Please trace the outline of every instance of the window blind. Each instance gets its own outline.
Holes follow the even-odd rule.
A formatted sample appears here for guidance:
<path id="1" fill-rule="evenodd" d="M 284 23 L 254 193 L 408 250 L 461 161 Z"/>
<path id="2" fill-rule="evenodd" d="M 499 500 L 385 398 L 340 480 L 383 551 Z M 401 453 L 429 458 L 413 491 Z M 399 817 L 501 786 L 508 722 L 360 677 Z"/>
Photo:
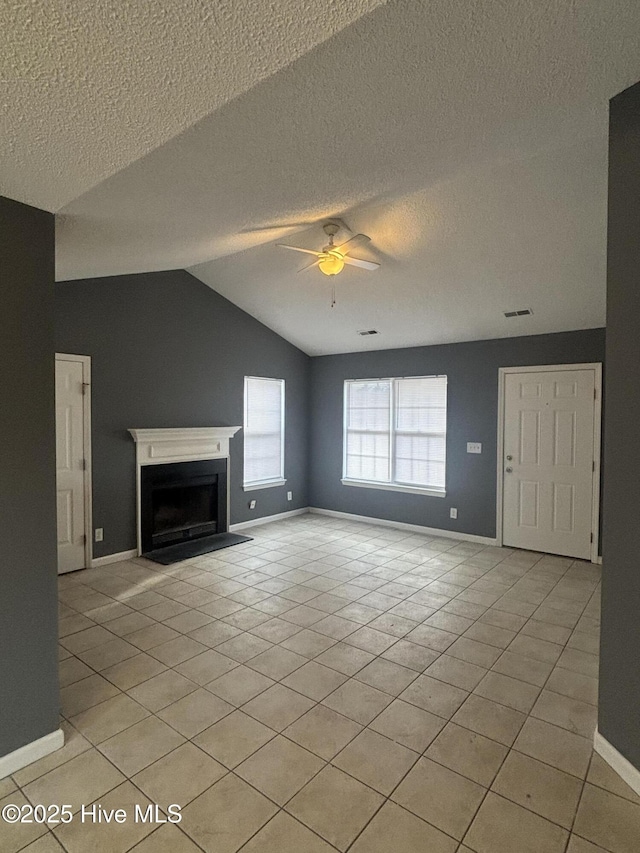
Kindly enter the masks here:
<path id="1" fill-rule="evenodd" d="M 245 377 L 244 396 L 244 486 L 264 484 L 274 481 L 284 479 L 284 380 L 253 377 Z"/>
<path id="2" fill-rule="evenodd" d="M 347 383 L 346 396 L 346 433 L 345 478 L 389 482 L 391 473 L 390 417 L 391 409 L 391 383 L 388 379 L 378 381 L 352 381 Z"/>
<path id="3" fill-rule="evenodd" d="M 425 377 L 421 378 L 408 378 L 395 380 L 396 395 L 394 440 L 395 482 L 445 490 L 446 410 L 446 400 L 447 388 L 446 377 Z"/>
<path id="4" fill-rule="evenodd" d="M 444 491 L 445 481 L 447 380 L 444 376 L 367 380 L 347 380 L 345 386 L 344 479 L 385 484 L 393 484 Z"/>

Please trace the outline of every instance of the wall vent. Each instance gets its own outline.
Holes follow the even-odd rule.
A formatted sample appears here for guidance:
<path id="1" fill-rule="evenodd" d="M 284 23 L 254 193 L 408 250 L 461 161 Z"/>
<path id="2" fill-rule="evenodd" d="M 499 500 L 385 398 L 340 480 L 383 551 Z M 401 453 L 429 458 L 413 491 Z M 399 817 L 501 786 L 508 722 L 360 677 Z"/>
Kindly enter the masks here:
<path id="1" fill-rule="evenodd" d="M 376 335 L 380 333 L 376 330 L 372 329 L 370 330 L 359 330 L 358 333 L 361 336 L 365 336 Z"/>
<path id="2" fill-rule="evenodd" d="M 517 317 L 531 315 L 533 314 L 532 310 L 528 308 L 523 309 L 512 311 L 504 312 L 504 316 L 507 318 Z"/>

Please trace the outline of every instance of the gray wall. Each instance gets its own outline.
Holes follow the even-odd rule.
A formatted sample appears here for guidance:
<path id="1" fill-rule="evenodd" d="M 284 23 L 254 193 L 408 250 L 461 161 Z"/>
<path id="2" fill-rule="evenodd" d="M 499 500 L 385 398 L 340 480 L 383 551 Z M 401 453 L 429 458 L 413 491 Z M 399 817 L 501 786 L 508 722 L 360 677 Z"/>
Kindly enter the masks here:
<path id="1" fill-rule="evenodd" d="M 54 269 L 54 220 L 52 214 L 0 197 L 0 386 L 3 395 L 0 407 L 0 444 L 2 455 L 0 496 L 0 757 L 57 729 L 58 725 L 56 544 L 55 493 L 53 295 Z"/>
<path id="2" fill-rule="evenodd" d="M 640 511 L 640 337 L 638 326 L 640 301 L 640 83 L 612 99 L 610 113 L 608 257 L 607 304 L 607 409 L 605 439 L 605 452 L 603 580 L 599 711 L 599 730 L 636 768 L 640 769 L 640 582 L 640 561 L 637 536 Z"/>
<path id="3" fill-rule="evenodd" d="M 310 505 L 318 507 L 490 537 L 496 534 L 496 477 L 498 367 L 546 364 L 600 362 L 604 360 L 604 328 L 583 331 L 434 346 L 317 357 L 312 360 Z M 433 374 L 447 374 L 448 383 L 447 497 L 441 498 L 343 486 L 340 482 L 342 471 L 343 387 L 344 379 Z M 482 455 L 466 454 L 467 441 L 483 442 Z M 458 520 L 449 519 L 449 507 L 458 508 Z"/>
<path id="4" fill-rule="evenodd" d="M 308 408 L 307 399 L 309 357 L 183 270 L 58 283 L 56 287 L 56 351 L 92 356 L 93 526 L 104 528 L 104 542 L 94 544 L 95 557 L 135 548 L 135 445 L 127 429 L 243 425 L 243 377 L 248 374 L 286 379 L 286 433 L 285 466 L 286 486 L 250 492 L 242 491 L 243 431 L 231 439 L 231 523 L 307 506 Z M 255 511 L 247 509 L 250 498 L 258 501 Z M 286 501 L 286 490 L 293 491 L 293 502 Z"/>

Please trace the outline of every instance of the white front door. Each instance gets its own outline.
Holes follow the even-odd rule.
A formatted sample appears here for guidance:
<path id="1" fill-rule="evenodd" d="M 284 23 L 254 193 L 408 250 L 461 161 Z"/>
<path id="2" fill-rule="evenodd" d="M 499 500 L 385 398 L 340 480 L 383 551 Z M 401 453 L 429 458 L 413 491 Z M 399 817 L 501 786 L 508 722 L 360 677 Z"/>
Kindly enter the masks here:
<path id="1" fill-rule="evenodd" d="M 585 559 L 591 556 L 593 498 L 595 390 L 596 386 L 595 368 L 505 373 L 503 462 L 503 545 Z"/>
<path id="2" fill-rule="evenodd" d="M 55 379 L 56 397 L 56 433 L 58 574 L 87 567 L 85 555 L 85 475 L 86 471 L 84 399 L 85 363 L 77 360 L 68 360 L 57 354 Z"/>

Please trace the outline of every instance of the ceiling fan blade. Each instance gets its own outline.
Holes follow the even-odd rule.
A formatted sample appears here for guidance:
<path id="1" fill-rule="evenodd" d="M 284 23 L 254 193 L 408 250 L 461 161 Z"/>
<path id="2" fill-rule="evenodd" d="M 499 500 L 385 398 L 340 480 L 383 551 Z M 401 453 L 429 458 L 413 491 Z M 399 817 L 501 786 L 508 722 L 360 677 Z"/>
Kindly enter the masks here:
<path id="1" fill-rule="evenodd" d="M 337 249 L 341 254 L 345 254 L 352 250 L 355 247 L 359 245 L 370 242 L 370 238 L 366 235 L 362 234 L 357 234 L 346 242 L 337 248 Z"/>
<path id="2" fill-rule="evenodd" d="M 255 233 L 285 230 L 291 231 L 295 229 L 300 230 L 312 227 L 317 224 L 317 222 L 305 221 L 300 222 L 280 224 L 275 224 L 263 226 L 247 228 L 242 229 L 240 233 Z"/>
<path id="3" fill-rule="evenodd" d="M 298 272 L 299 273 L 306 271 L 318 265 L 319 263 L 319 259 L 317 259 L 312 262 L 308 264 L 301 268 Z"/>
<path id="4" fill-rule="evenodd" d="M 354 266 L 371 271 L 377 270 L 380 266 L 380 264 L 360 259 L 353 258 L 346 255 L 343 259 L 344 263 L 350 265 Z"/>
<path id="5" fill-rule="evenodd" d="M 318 257 L 323 253 L 315 251 L 299 247 L 296 247 L 284 244 L 275 244 L 278 246 L 287 249 L 314 255 Z"/>

